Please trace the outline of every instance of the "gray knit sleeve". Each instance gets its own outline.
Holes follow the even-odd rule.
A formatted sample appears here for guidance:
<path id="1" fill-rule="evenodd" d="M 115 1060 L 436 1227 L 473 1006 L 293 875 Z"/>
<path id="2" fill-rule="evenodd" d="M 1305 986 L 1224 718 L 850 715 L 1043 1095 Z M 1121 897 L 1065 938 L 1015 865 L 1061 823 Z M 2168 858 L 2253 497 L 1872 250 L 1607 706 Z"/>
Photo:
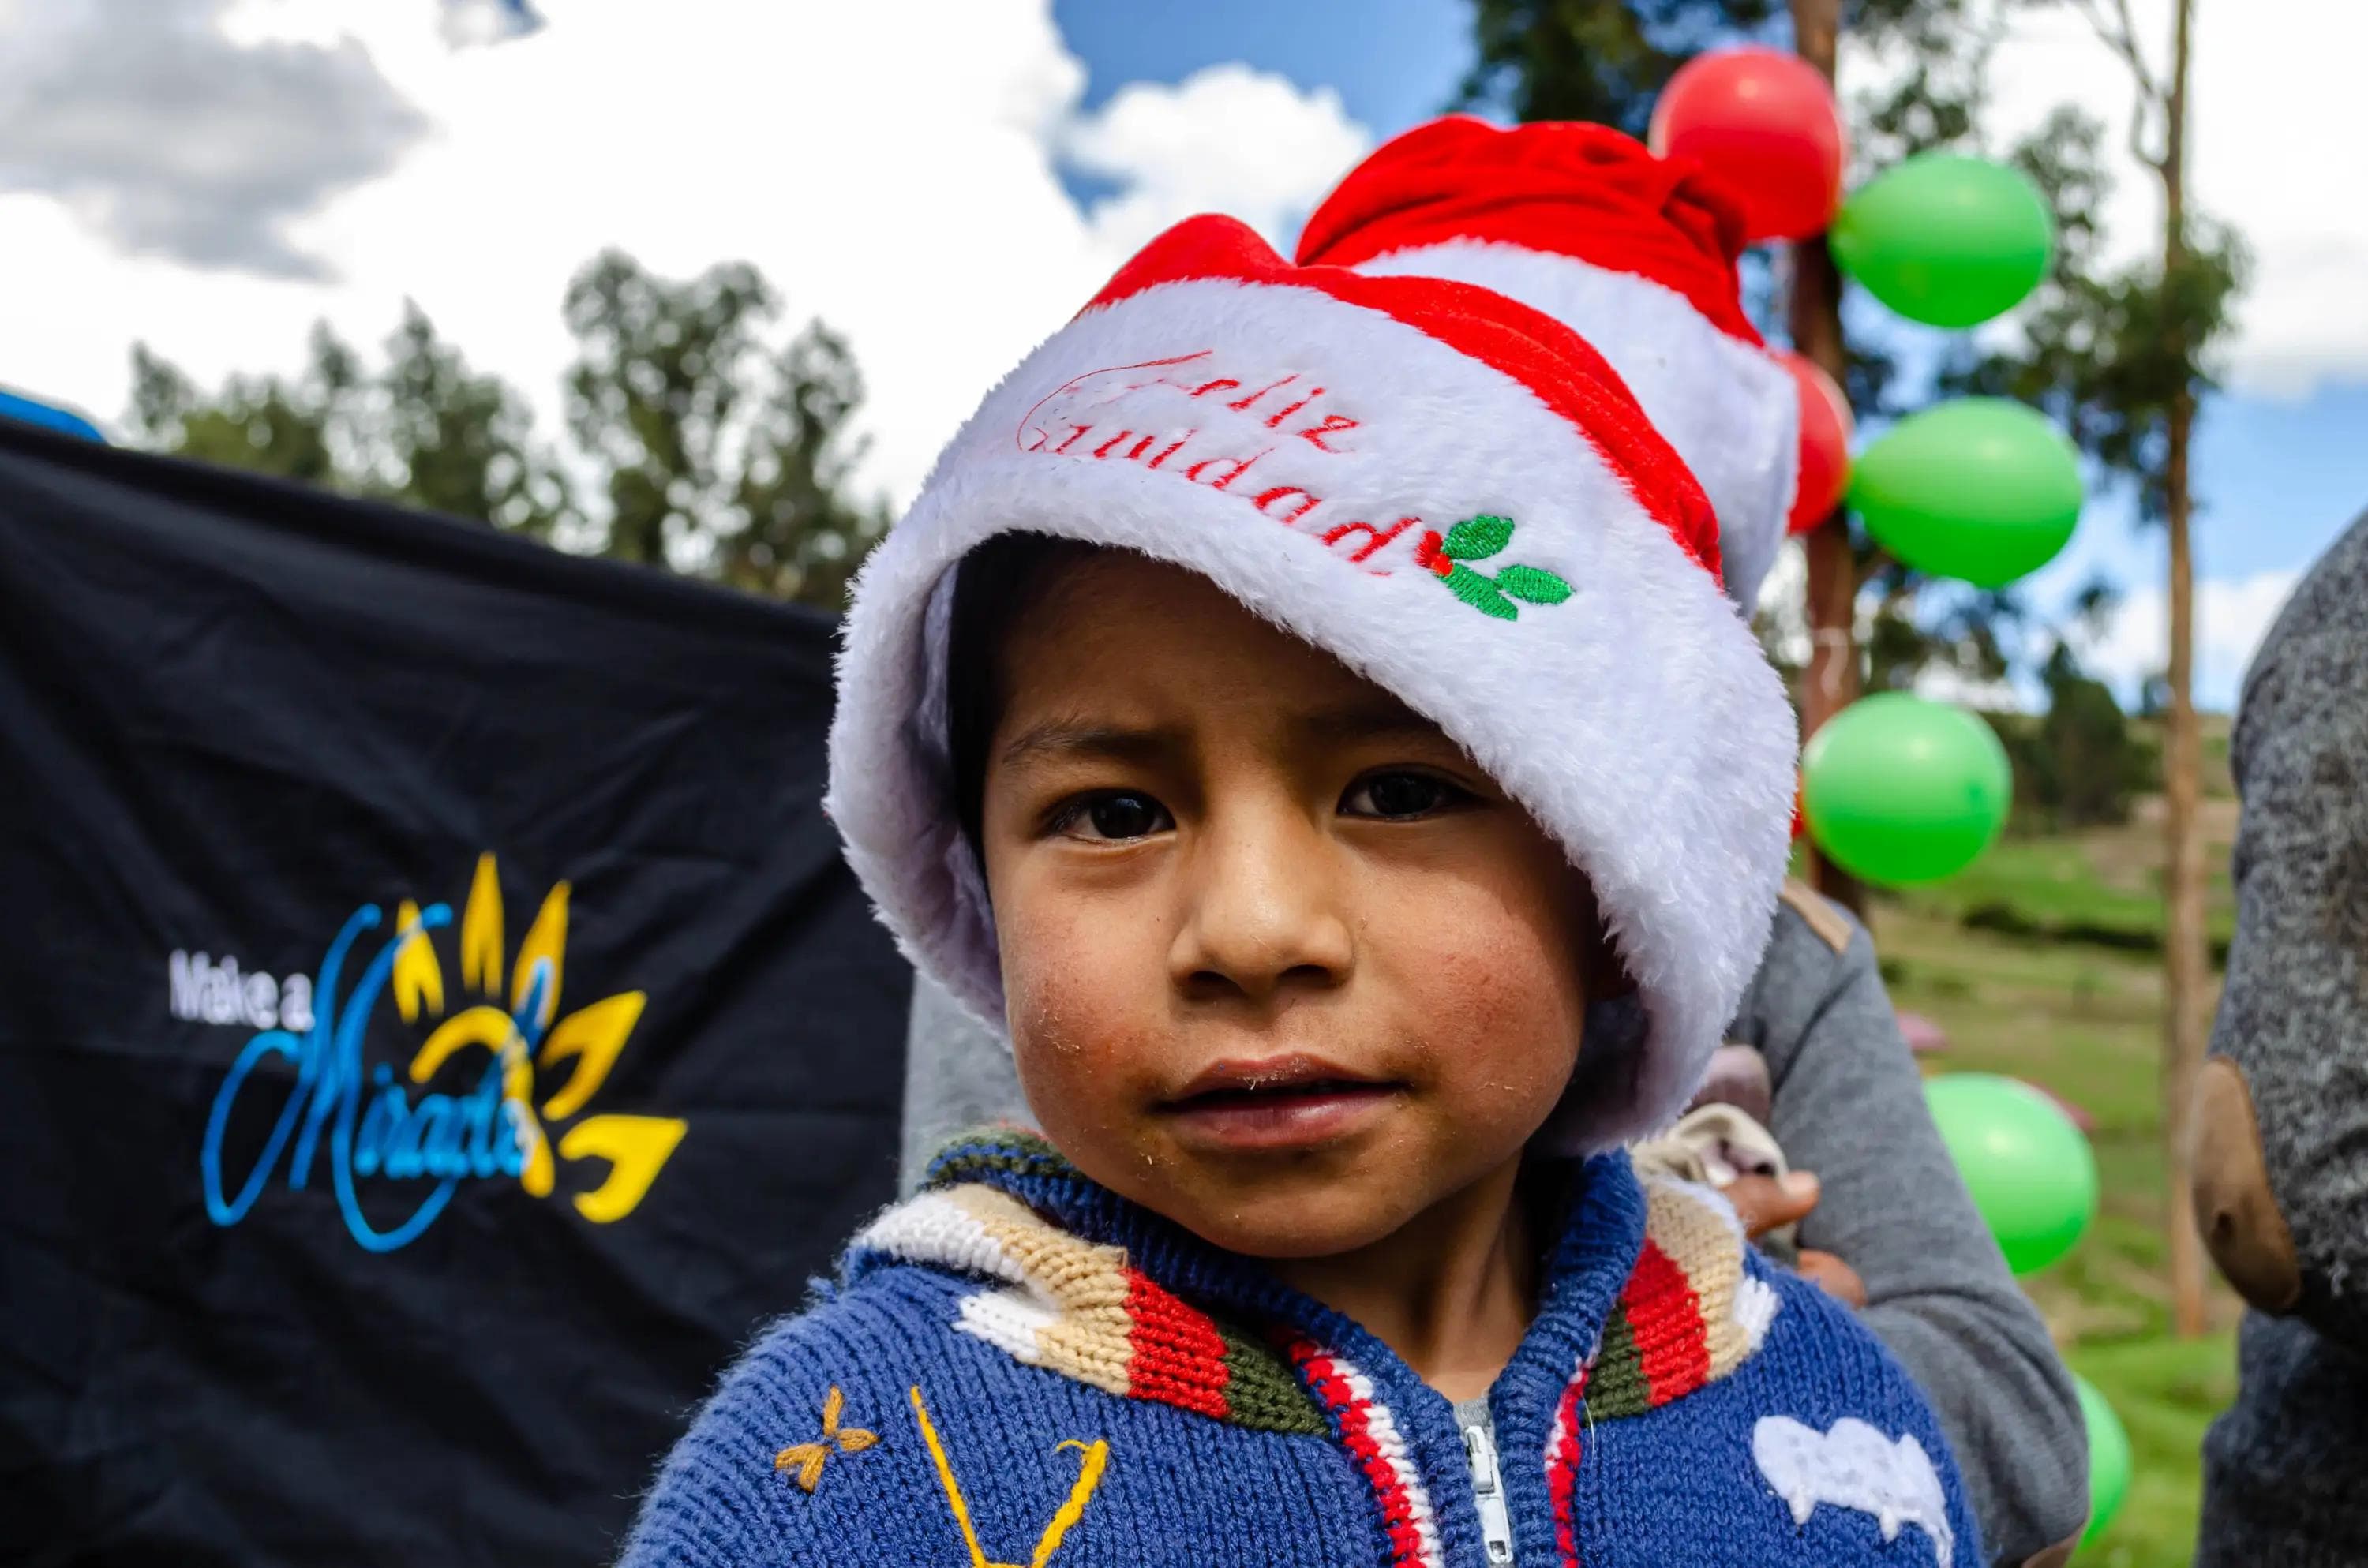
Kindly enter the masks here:
<path id="1" fill-rule="evenodd" d="M 2199 1208 L 2222 1266 L 2258 1305 L 2294 1312 L 2333 1339 L 2368 1350 L 2368 517 L 2362 517 L 2311 572 L 2255 659 L 2242 704 L 2231 757 L 2243 806 L 2234 863 L 2238 917 L 2212 1041 L 2214 1072 L 2233 1063 L 2242 1078 L 2206 1076 L 2204 1089 L 2230 1089 L 2230 1099 L 2200 1100 L 2199 1179 L 2217 1178 L 2218 1204 L 2199 1186 Z M 2275 1209 L 2237 1201 L 2243 1184 L 2234 1168 L 2246 1128 L 2212 1137 L 2248 1095 L 2259 1141 L 2240 1152 L 2266 1175 Z M 2293 1300 L 2263 1300 L 2261 1256 L 2283 1249 Z"/>
<path id="2" fill-rule="evenodd" d="M 916 1191 L 932 1153 L 953 1135 L 986 1123 L 1010 1119 L 1025 1120 L 1028 1113 L 1009 1050 L 1005 1042 L 969 1016 L 926 974 L 916 975 L 909 1019 L 902 1143 L 900 1153 L 900 1196 Z"/>
<path id="3" fill-rule="evenodd" d="M 2016 1565 L 2078 1533 L 2088 1510 L 2085 1437 L 2073 1388 L 2039 1313 L 2015 1283 L 1952 1163 L 1926 1107 L 1920 1076 L 1900 1032 L 1866 932 L 1827 905 L 1811 911 L 1842 945 L 1839 951 L 1790 904 L 1779 911 L 1769 950 L 1736 1030 L 1766 1054 L 1774 1085 L 1770 1127 L 1792 1165 L 1820 1176 L 1822 1199 L 1800 1227 L 1801 1245 L 1836 1254 L 1863 1278 L 1870 1300 L 1863 1319 L 1904 1364 L 1931 1399 L 1965 1478 L 1994 1562 Z"/>

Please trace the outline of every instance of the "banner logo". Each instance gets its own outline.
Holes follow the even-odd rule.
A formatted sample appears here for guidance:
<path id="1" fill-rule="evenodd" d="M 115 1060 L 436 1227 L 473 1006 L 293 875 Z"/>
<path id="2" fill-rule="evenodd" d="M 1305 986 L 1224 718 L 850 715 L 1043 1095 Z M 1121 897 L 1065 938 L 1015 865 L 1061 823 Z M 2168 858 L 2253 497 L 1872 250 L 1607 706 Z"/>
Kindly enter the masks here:
<path id="1" fill-rule="evenodd" d="M 554 1194 L 560 1165 L 605 1161 L 606 1176 L 571 1199 L 586 1221 L 609 1224 L 633 1212 L 687 1131 L 684 1119 L 615 1113 L 584 1114 L 626 1048 L 647 999 L 642 991 L 622 992 L 561 1013 L 570 884 L 553 885 L 513 956 L 505 953 L 504 910 L 495 857 L 481 856 L 457 931 L 458 994 L 450 1011 L 436 935 L 452 928 L 450 905 L 402 903 L 389 926 L 381 906 L 366 903 L 345 921 L 314 977 L 240 973 L 235 959 L 174 953 L 170 977 L 175 1015 L 257 1028 L 230 1068 L 210 1111 L 199 1158 L 208 1215 L 220 1227 L 239 1224 L 275 1177 L 292 1191 L 308 1190 L 324 1153 L 329 1186 L 354 1241 L 375 1253 L 403 1248 L 436 1221 L 463 1180 L 515 1181 L 535 1199 Z M 365 1062 L 364 1045 L 374 1015 L 389 994 L 405 1033 L 420 1037 L 406 1063 Z M 225 1156 L 233 1116 L 250 1126 L 269 1116 L 268 1131 L 252 1157 Z M 275 1056 L 296 1068 L 280 1105 L 258 1107 L 278 1086 L 252 1077 L 257 1065 Z M 364 1190 L 382 1191 L 365 1210 Z"/>

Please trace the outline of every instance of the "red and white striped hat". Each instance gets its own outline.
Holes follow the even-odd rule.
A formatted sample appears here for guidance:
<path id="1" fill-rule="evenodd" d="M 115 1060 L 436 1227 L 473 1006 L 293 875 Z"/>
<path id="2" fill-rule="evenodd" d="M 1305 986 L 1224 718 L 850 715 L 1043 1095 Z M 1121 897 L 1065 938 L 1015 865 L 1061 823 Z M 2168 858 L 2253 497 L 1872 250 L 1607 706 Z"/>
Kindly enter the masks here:
<path id="1" fill-rule="evenodd" d="M 1480 284 L 1543 312 L 1587 337 L 1611 364 L 1708 493 L 1719 520 L 1726 586 L 1738 604 L 1751 608 L 1784 535 L 1798 465 L 1798 395 L 1791 377 L 1769 356 L 1741 307 L 1736 261 L 1745 244 L 1740 212 L 1722 188 L 1691 162 L 1657 159 L 1634 139 L 1602 125 L 1542 121 L 1505 131 L 1461 115 L 1432 121 L 1389 141 L 1350 173 L 1308 220 L 1297 249 L 1300 263 L 1350 267 L 1368 275 L 1419 274 Z"/>
<path id="2" fill-rule="evenodd" d="M 1643 1055 L 1617 1094 L 1570 1108 L 1554 1132 L 1564 1147 L 1592 1149 L 1645 1133 L 1680 1109 L 1758 965 L 1782 872 L 1795 759 L 1794 722 L 1778 678 L 1719 585 L 1717 530 L 1700 488 L 1599 356 L 1567 328 L 1497 293 L 1455 282 L 1291 266 L 1237 222 L 1204 215 L 1167 231 L 992 392 L 942 455 L 921 495 L 863 569 L 845 628 L 827 804 L 857 872 L 907 953 L 972 1011 L 1001 1028 L 1004 1003 L 995 929 L 975 862 L 958 828 L 948 761 L 945 649 L 955 567 L 986 538 L 1022 529 L 1133 550 L 1200 573 L 1254 611 L 1333 654 L 1438 724 L 1562 844 L 1589 881 L 1651 1020 Z"/>

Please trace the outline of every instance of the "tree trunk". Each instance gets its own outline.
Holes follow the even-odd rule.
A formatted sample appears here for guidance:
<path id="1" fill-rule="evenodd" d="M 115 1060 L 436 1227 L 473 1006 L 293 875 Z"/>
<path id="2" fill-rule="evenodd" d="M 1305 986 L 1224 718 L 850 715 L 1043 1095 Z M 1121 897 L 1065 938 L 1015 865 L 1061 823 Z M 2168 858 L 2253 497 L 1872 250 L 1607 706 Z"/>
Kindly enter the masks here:
<path id="1" fill-rule="evenodd" d="M 1804 740 L 1858 697 L 1858 654 L 1854 638 L 1854 605 L 1860 580 L 1848 533 L 1837 514 L 1804 536 L 1806 567 L 1805 610 L 1813 642 L 1802 693 L 1802 732 Z M 1795 350 L 1822 368 L 1839 386 L 1847 383 L 1840 315 L 1840 278 L 1823 235 L 1793 244 L 1788 324 Z M 1841 0 L 1790 0 L 1798 54 L 1830 80 L 1834 79 Z M 1864 894 L 1860 884 L 1811 844 L 1808 853 L 1812 880 L 1821 893 L 1864 917 Z"/>
<path id="2" fill-rule="evenodd" d="M 2205 1265 L 2191 1202 L 2192 1166 L 2189 1110 L 2195 1079 L 2205 1051 L 2208 1020 L 2204 864 L 2200 816 L 2201 746 L 2193 694 L 2193 568 L 2191 529 L 2190 449 L 2197 403 L 2191 380 L 2179 388 L 2169 414 L 2164 482 L 2169 557 L 2169 708 L 2164 758 L 2166 813 L 2166 990 L 2163 1092 L 2169 1184 L 2169 1245 L 2175 1329 L 2182 1337 L 2197 1336 L 2205 1331 Z M 2165 194 L 2164 288 L 2172 288 L 2185 263 L 2183 170 L 2192 0 L 2178 0 L 2172 66 L 2167 88 L 2165 154 L 2159 169 Z"/>

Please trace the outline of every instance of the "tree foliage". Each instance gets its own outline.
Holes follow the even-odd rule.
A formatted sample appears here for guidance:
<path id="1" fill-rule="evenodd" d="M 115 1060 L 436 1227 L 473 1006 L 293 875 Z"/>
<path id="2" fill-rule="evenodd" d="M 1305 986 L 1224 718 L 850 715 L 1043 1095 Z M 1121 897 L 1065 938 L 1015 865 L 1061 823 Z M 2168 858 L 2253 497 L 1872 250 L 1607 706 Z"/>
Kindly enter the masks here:
<path id="1" fill-rule="evenodd" d="M 843 340 L 818 322 L 810 323 L 779 351 L 768 347 L 762 329 L 780 311 L 774 292 L 753 266 L 727 263 L 683 283 L 654 277 L 628 256 L 611 251 L 581 270 L 567 291 L 564 312 L 580 351 L 567 380 L 567 417 L 572 437 L 605 470 L 608 507 L 599 523 L 601 550 L 621 559 L 668 565 L 757 592 L 836 607 L 861 557 L 886 528 L 883 510 L 848 499 L 848 472 L 861 451 L 843 435 L 863 395 L 860 375 Z"/>
<path id="2" fill-rule="evenodd" d="M 360 378 L 351 352 L 324 326 L 316 327 L 310 341 L 307 369 L 296 379 L 234 375 L 213 395 L 203 394 L 185 374 L 139 344 L 132 349 L 132 390 L 127 426 L 141 445 L 211 462 L 245 468 L 317 485 L 348 487 L 356 477 L 335 452 L 336 437 L 349 418 Z"/>
<path id="3" fill-rule="evenodd" d="M 768 331 L 780 303 L 756 267 L 727 263 L 683 282 L 655 276 L 620 252 L 590 261 L 571 282 L 562 303 L 577 351 L 564 383 L 565 458 L 540 443 L 527 400 L 499 378 L 475 370 L 416 305 L 407 305 L 374 370 L 324 325 L 313 333 L 305 369 L 294 378 L 235 376 L 210 393 L 143 345 L 135 347 L 130 426 L 141 445 L 441 512 L 620 559 L 690 574 L 747 591 L 838 608 L 856 566 L 886 528 L 884 507 L 853 498 L 851 472 L 862 450 L 848 432 L 863 398 L 861 378 L 844 340 L 815 321 L 776 347 Z"/>
<path id="4" fill-rule="evenodd" d="M 1957 368 L 1946 381 L 1951 390 L 2017 398 L 2044 410 L 2106 472 L 2134 485 L 2142 520 L 2158 524 L 2167 515 L 2168 433 L 2174 401 L 2215 386 L 2210 358 L 2231 325 L 2231 310 L 2250 269 L 2242 236 L 2206 217 L 2189 217 L 2184 255 L 2169 269 L 2155 256 L 2108 272 L 2100 259 L 2094 218 L 2112 188 L 2102 161 L 2103 125 L 2079 108 L 2063 105 L 2035 133 L 2013 148 L 2012 160 L 2038 184 L 2058 216 L 2058 248 L 2048 276 L 2024 311 L 2021 339 Z"/>
<path id="5" fill-rule="evenodd" d="M 543 537 L 565 513 L 567 494 L 553 463 L 533 445 L 530 415 L 523 401 L 497 378 L 475 373 L 416 305 L 406 302 L 402 322 L 385 342 L 382 368 L 367 372 L 359 356 L 322 324 L 310 335 L 306 369 L 292 379 L 235 375 L 211 395 L 142 344 L 134 347 L 130 426 L 136 440 L 154 449 L 493 523 Z"/>
<path id="6" fill-rule="evenodd" d="M 1705 47 L 1766 29 L 1783 19 L 1781 0 L 1474 0 L 1475 62 L 1461 88 L 1464 107 L 1493 106 L 1521 120 L 1568 119 L 1608 124 L 1643 138 L 1655 99 L 1674 71 Z"/>
<path id="7" fill-rule="evenodd" d="M 1659 92 L 1679 66 L 1705 49 L 1751 41 L 1790 46 L 1787 0 L 1474 0 L 1475 62 L 1459 89 L 1462 107 L 1491 107 L 1521 120 L 1579 119 L 1611 125 L 1642 139 Z M 1897 58 L 1903 68 L 1894 83 L 1852 106 L 1852 145 L 1882 164 L 1918 149 L 1957 142 L 1970 133 L 1983 96 L 1981 74 L 1996 24 L 1978 0 L 1843 0 L 1842 23 L 1845 34 Z"/>
<path id="8" fill-rule="evenodd" d="M 1992 720 L 2012 762 L 2015 820 L 2021 830 L 2050 832 L 2126 823 L 2136 797 L 2154 786 L 2160 765 L 2159 750 L 2145 725 L 2133 723 L 2110 687 L 2082 668 L 2068 642 L 2058 639 L 2039 672 L 2049 697 L 2046 711 L 2035 719 L 2021 715 L 1997 715 Z"/>
<path id="9" fill-rule="evenodd" d="M 530 410 L 499 378 L 472 371 L 461 353 L 439 338 L 427 315 L 408 302 L 401 324 L 386 343 L 387 363 L 377 382 L 377 419 L 360 439 L 368 465 L 388 487 L 388 498 L 547 539 L 569 510 L 570 497 L 556 465 L 534 442 Z"/>

